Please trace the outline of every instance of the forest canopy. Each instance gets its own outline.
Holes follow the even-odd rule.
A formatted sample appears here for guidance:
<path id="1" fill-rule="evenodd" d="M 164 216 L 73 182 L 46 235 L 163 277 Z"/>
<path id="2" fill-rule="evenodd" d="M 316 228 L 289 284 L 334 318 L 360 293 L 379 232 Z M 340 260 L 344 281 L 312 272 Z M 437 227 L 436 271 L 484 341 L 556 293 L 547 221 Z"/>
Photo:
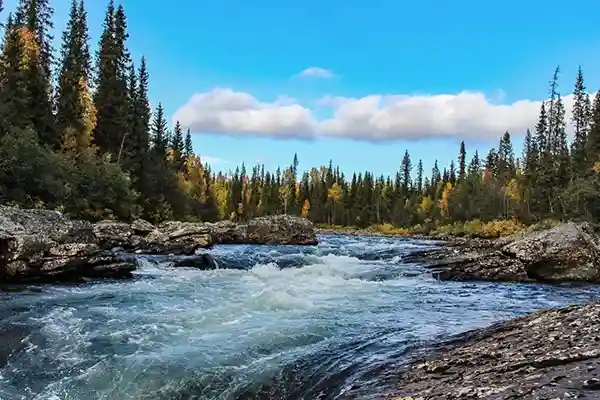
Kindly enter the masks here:
<path id="1" fill-rule="evenodd" d="M 57 53 L 52 47 L 53 10 L 49 0 L 20 0 L 16 10 L 6 16 L 0 59 L 0 203 L 28 207 L 41 207 L 60 210 L 74 217 L 94 220 L 112 218 L 128 220 L 139 216 L 153 222 L 169 219 L 215 221 L 223 219 L 244 220 L 257 216 L 284 213 L 302 215 L 317 223 L 364 227 L 374 224 L 390 224 L 397 227 L 439 225 L 473 220 L 486 221 L 513 219 L 525 224 L 546 219 L 598 219 L 600 215 L 600 90 L 590 97 L 580 68 L 572 91 L 574 98 L 571 121 L 566 120 L 564 103 L 558 89 L 559 67 L 552 76 L 549 99 L 541 103 L 537 126 L 515 135 L 524 136 L 523 154 L 514 155 L 511 132 L 499 132 L 499 145 L 485 154 L 468 154 L 464 141 L 457 150 L 456 160 L 443 167 L 436 161 L 427 172 L 421 160 L 414 161 L 406 151 L 395 176 L 378 176 L 368 171 L 358 171 L 347 177 L 333 162 L 301 172 L 296 154 L 289 166 L 268 172 L 263 165 L 240 166 L 230 173 L 214 171 L 194 153 L 190 131 L 183 129 L 179 122 L 169 127 L 162 104 L 151 110 L 148 95 L 150 79 L 145 58 L 133 61 L 127 49 L 128 29 L 124 6 L 108 3 L 96 54 L 91 54 L 86 11 L 82 0 L 72 0 L 68 22 Z M 573 140 L 567 138 L 567 125 L 572 126 Z"/>

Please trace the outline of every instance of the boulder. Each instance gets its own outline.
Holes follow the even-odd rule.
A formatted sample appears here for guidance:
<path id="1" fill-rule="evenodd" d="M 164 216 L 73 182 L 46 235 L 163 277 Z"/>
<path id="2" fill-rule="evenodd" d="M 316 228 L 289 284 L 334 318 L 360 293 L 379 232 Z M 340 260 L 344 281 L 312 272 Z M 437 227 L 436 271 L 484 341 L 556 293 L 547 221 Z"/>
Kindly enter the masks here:
<path id="1" fill-rule="evenodd" d="M 176 254 L 191 255 L 201 248 L 210 248 L 217 242 L 209 225 L 204 223 L 197 223 L 174 221 L 168 221 L 160 224 L 158 228 L 147 235 L 144 239 L 144 244 L 139 252 L 159 254 Z"/>
<path id="2" fill-rule="evenodd" d="M 225 220 L 210 224 L 211 231 L 215 237 L 218 243 L 227 244 L 244 243 L 247 239 L 247 226 L 244 224 L 238 224 L 228 220 Z"/>
<path id="3" fill-rule="evenodd" d="M 305 245 L 318 244 L 313 224 L 307 219 L 282 215 L 256 218 L 245 224 L 238 224 L 228 221 L 210 223 L 167 221 L 156 226 L 139 218 L 130 223 L 106 220 L 95 223 L 71 220 L 59 212 L 43 210 L 23 210 L 11 207 L 0 206 L 0 281 L 78 280 L 89 277 L 129 277 L 136 264 L 134 260 L 120 257 L 118 253 L 128 252 L 154 254 L 195 255 L 199 249 L 209 248 L 218 243 L 235 244 L 294 244 Z M 214 259 L 199 255 L 195 260 L 186 262 L 198 268 L 209 269 L 218 268 Z"/>
<path id="4" fill-rule="evenodd" d="M 520 234 L 508 239 L 504 239 L 493 246 L 470 251 L 466 250 L 460 254 L 429 265 L 435 276 L 442 280 L 474 280 L 528 282 L 579 282 L 600 283 L 600 240 L 590 223 L 566 223 L 548 230 Z"/>
<path id="5" fill-rule="evenodd" d="M 136 266 L 135 260 L 122 260 L 118 255 L 104 252 L 102 246 L 120 235 L 110 235 L 107 222 L 94 227 L 87 223 L 72 221 L 59 212 L 42 210 L 23 210 L 11 207 L 0 206 L 0 282 L 80 281 L 86 278 L 108 277 L 115 278 L 129 277 Z"/>
<path id="6" fill-rule="evenodd" d="M 249 221 L 246 227 L 246 239 L 248 243 L 270 244 L 316 245 L 318 242 L 314 225 L 309 219 L 286 215 L 276 215 L 256 218 Z"/>
<path id="7" fill-rule="evenodd" d="M 537 312 L 524 317 L 497 324 L 491 327 L 468 332 L 430 349 L 428 356 L 414 360 L 406 372 L 396 379 L 396 396 L 427 399 L 463 399 L 467 398 L 510 399 L 514 398 L 541 399 L 597 398 L 600 387 L 600 302 L 587 305 L 580 305 Z"/>
<path id="8" fill-rule="evenodd" d="M 155 226 L 149 222 L 142 219 L 135 219 L 131 224 L 131 229 L 137 234 L 141 235 L 145 235 L 156 230 Z"/>
<path id="9" fill-rule="evenodd" d="M 92 228 L 97 241 L 99 243 L 104 247 L 128 247 L 129 239 L 134 233 L 134 232 L 130 224 L 124 222 L 108 221 L 101 221 L 95 224 L 94 224 Z"/>

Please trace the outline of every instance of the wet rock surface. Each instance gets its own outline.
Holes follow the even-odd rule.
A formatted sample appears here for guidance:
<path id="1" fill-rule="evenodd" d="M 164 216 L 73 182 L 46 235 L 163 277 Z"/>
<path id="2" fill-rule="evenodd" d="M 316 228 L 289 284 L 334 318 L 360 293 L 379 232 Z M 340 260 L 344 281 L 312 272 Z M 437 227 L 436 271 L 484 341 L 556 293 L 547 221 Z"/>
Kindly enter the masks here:
<path id="1" fill-rule="evenodd" d="M 527 316 L 466 333 L 436 347 L 428 357 L 417 360 L 399 378 L 397 384 L 398 392 L 393 396 L 409 396 L 415 399 L 472 399 L 476 398 L 495 399 L 600 399 L 600 303 L 596 303 L 537 312 Z"/>
<path id="2" fill-rule="evenodd" d="M 460 245 L 459 251 L 447 249 L 443 250 L 443 254 L 434 259 L 423 257 L 424 261 L 436 277 L 442 280 L 473 281 L 477 280 L 511 282 L 544 282 L 548 283 L 575 282 L 600 283 L 600 239 L 594 227 L 587 223 L 566 223 L 548 230 L 521 234 L 486 243 L 480 242 L 475 245 Z"/>
<path id="3" fill-rule="evenodd" d="M 125 259 L 120 253 L 184 255 L 194 255 L 198 249 L 209 248 L 217 243 L 230 244 L 288 244 L 309 245 L 318 244 L 313 224 L 304 218 L 288 216 L 276 216 L 256 218 L 245 224 L 238 224 L 228 221 L 213 223 L 197 223 L 174 221 L 167 221 L 156 226 L 144 220 L 136 220 L 131 223 L 112 221 L 102 221 L 95 223 L 71 220 L 59 212 L 43 210 L 24 210 L 11 207 L 0 206 L 0 282 L 63 281 L 69 281 L 100 277 L 127 278 L 136 267 L 136 261 L 130 257 Z M 200 256 L 195 264 L 204 264 L 204 268 L 215 268 L 215 263 Z"/>

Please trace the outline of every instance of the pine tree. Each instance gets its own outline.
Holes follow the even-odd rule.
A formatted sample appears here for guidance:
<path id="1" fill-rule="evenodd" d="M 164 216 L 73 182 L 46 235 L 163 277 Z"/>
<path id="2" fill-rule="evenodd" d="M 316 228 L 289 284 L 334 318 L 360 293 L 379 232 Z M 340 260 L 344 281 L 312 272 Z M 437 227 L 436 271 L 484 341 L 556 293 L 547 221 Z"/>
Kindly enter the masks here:
<path id="1" fill-rule="evenodd" d="M 91 64 L 88 41 L 87 15 L 82 1 L 78 5 L 77 0 L 73 0 L 67 26 L 62 36 L 61 56 L 56 101 L 56 115 L 55 115 L 57 130 L 61 136 L 63 148 L 68 147 L 75 151 L 79 152 L 90 145 L 92 140 L 90 128 L 93 129 L 95 125 L 95 110 L 90 108 L 88 99 L 91 95 L 88 89 Z"/>
<path id="2" fill-rule="evenodd" d="M 418 196 L 423 194 L 423 171 L 424 173 L 422 159 L 419 159 L 419 161 L 417 167 L 416 188 Z"/>
<path id="3" fill-rule="evenodd" d="M 515 174 L 515 167 L 514 152 L 511 140 L 510 134 L 507 130 L 502 137 L 498 149 L 496 166 L 497 170 L 497 176 L 500 180 L 501 183 L 505 185 Z"/>
<path id="4" fill-rule="evenodd" d="M 184 140 L 183 133 L 181 125 L 179 121 L 177 121 L 173 130 L 173 134 L 172 139 L 171 146 L 173 153 L 173 164 L 178 170 L 181 166 L 184 149 Z"/>
<path id="5" fill-rule="evenodd" d="M 458 180 L 462 182 L 465 179 L 466 175 L 466 152 L 465 145 L 464 141 L 461 141 L 460 146 L 458 162 L 459 164 L 459 169 Z"/>
<path id="6" fill-rule="evenodd" d="M 552 124 L 554 131 L 553 135 L 555 142 L 553 146 L 555 152 L 556 192 L 561 191 L 568 183 L 570 175 L 570 163 L 566 129 L 565 112 L 564 104 L 559 93 L 556 99 L 555 106 L 554 121 Z"/>
<path id="7" fill-rule="evenodd" d="M 20 0 L 15 13 L 14 26 L 18 33 L 26 55 L 24 71 L 28 102 L 27 118 L 42 142 L 56 149 L 61 146 L 61 139 L 54 124 L 54 119 L 52 111 L 51 90 L 52 37 L 49 32 L 53 29 L 52 18 L 53 10 L 50 6 L 48 0 Z"/>
<path id="8" fill-rule="evenodd" d="M 26 67 L 24 61 L 26 57 L 24 44 L 22 40 L 21 32 L 14 24 L 13 14 L 9 14 L 5 29 L 0 66 L 0 126 L 1 128 L 0 137 L 7 133 L 11 127 L 19 128 L 23 129 L 32 123 L 29 117 L 29 107 L 30 101 L 27 82 Z"/>
<path id="9" fill-rule="evenodd" d="M 53 37 L 50 32 L 53 30 L 54 26 L 52 19 L 54 12 L 49 0 L 19 0 L 14 19 L 15 26 L 27 28 L 33 34 L 38 46 L 40 70 L 46 83 L 47 91 L 50 87 L 52 68 L 52 45 Z"/>
<path id="10" fill-rule="evenodd" d="M 582 69 L 579 67 L 573 95 L 574 101 L 572 112 L 572 122 L 574 130 L 574 137 L 571 148 L 573 175 L 580 175 L 584 173 L 587 165 L 586 149 L 587 138 L 590 122 L 591 105 L 589 101 L 589 97 L 586 92 Z"/>
<path id="11" fill-rule="evenodd" d="M 162 158 L 166 158 L 166 152 L 168 144 L 168 125 L 166 119 L 164 115 L 164 109 L 160 101 L 154 114 L 151 126 L 151 133 L 152 147 L 153 151 L 157 157 Z"/>
<path id="12" fill-rule="evenodd" d="M 411 185 L 411 177 L 412 165 L 408 151 L 406 150 L 402 160 L 401 168 L 402 180 L 402 189 L 404 196 L 408 196 L 410 191 Z"/>
<path id="13" fill-rule="evenodd" d="M 186 134 L 184 144 L 184 157 L 187 158 L 194 155 L 193 145 L 192 141 L 191 132 L 189 128 L 188 127 Z"/>
<path id="14" fill-rule="evenodd" d="M 114 0 L 110 0 L 106 13 L 98 50 L 96 56 L 96 79 L 94 101 L 97 112 L 97 124 L 94 133 L 95 143 L 102 152 L 111 153 L 116 158 L 119 153 L 126 135 L 129 130 L 128 125 L 129 119 L 127 115 L 129 108 L 128 80 L 130 61 L 125 44 L 127 38 L 125 17 L 122 5 L 115 11 Z"/>

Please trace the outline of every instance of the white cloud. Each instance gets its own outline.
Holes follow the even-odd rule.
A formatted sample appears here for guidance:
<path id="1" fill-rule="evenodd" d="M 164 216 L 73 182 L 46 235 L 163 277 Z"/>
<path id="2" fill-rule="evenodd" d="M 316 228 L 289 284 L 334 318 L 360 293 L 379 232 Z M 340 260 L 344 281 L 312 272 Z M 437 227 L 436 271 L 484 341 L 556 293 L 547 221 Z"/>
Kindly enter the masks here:
<path id="1" fill-rule="evenodd" d="M 265 136 L 282 138 L 299 137 L 307 138 L 322 137 L 339 137 L 373 141 L 381 141 L 398 139 L 413 140 L 426 138 L 453 137 L 483 139 L 496 139 L 506 130 L 515 135 L 523 134 L 527 128 L 534 128 L 540 108 L 540 101 L 525 99 L 506 104 L 498 104 L 496 99 L 487 98 L 483 93 L 464 91 L 457 94 L 417 95 L 385 95 L 375 94 L 357 98 L 327 96 L 318 101 L 319 115 L 323 115 L 322 111 L 331 110 L 331 117 L 318 119 L 315 111 L 284 95 L 271 103 L 260 101 L 248 93 L 236 92 L 230 89 L 216 89 L 211 92 L 196 94 L 176 113 L 175 118 L 196 132 Z M 572 104 L 572 95 L 564 97 L 567 108 L 567 118 L 570 118 L 570 108 Z"/>
<path id="2" fill-rule="evenodd" d="M 273 102 L 261 102 L 248 93 L 234 91 L 230 89 L 217 88 L 209 92 L 196 94 L 182 107 L 175 113 L 174 120 L 179 120 L 181 124 L 198 132 L 273 136 L 282 137 L 288 137 L 311 136 L 316 122 L 312 116 L 311 111 L 287 96 L 281 96 Z"/>
<path id="3" fill-rule="evenodd" d="M 307 77 L 326 78 L 330 78 L 334 77 L 334 73 L 330 70 L 318 67 L 309 67 L 304 70 L 297 75 L 300 77 Z"/>

